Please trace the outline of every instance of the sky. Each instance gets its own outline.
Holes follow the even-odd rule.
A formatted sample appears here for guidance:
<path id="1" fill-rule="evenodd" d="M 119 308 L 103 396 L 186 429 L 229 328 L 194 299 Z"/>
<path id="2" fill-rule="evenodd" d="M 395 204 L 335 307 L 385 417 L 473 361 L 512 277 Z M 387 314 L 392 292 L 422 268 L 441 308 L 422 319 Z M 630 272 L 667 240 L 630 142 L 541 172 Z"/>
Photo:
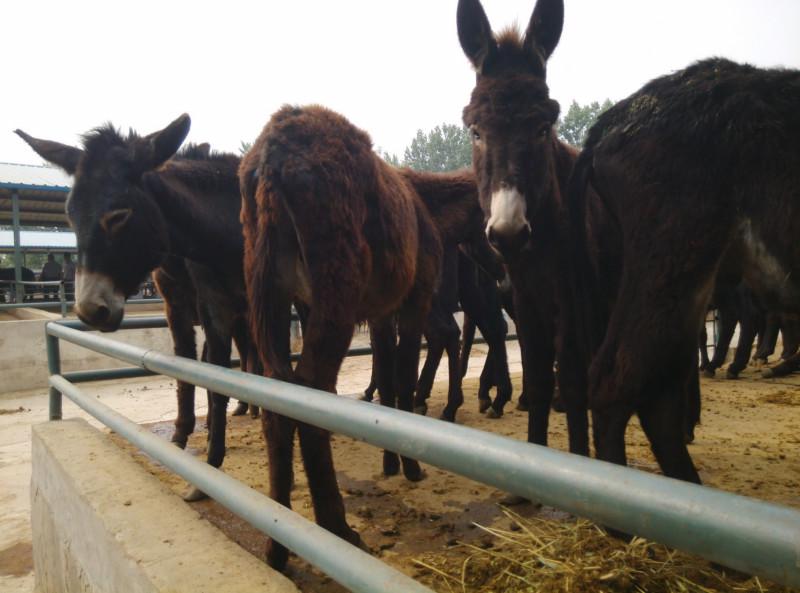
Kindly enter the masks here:
<path id="1" fill-rule="evenodd" d="M 107 121 L 124 130 L 132 128 L 143 134 L 159 130 L 185 111 L 193 117 L 189 141 L 210 142 L 216 150 L 238 151 L 241 141 L 253 141 L 274 111 L 284 104 L 320 103 L 340 112 L 371 135 L 375 146 L 400 155 L 419 129 L 428 130 L 441 123 L 458 123 L 474 83 L 474 74 L 459 46 L 456 28 L 456 0 L 311 0 L 137 1 L 28 0 L 0 2 L 3 96 L 0 105 L 0 161 L 37 164 L 42 162 L 12 131 L 18 127 L 37 137 L 78 145 L 79 135 Z M 696 60 L 715 55 L 764 66 L 800 67 L 800 0 L 565 0 L 565 22 L 561 41 L 547 66 L 550 91 L 565 112 L 570 103 L 622 99 L 652 78 L 679 69 Z M 495 31 L 516 22 L 525 29 L 533 8 L 533 0 L 484 0 L 484 7 Z"/>

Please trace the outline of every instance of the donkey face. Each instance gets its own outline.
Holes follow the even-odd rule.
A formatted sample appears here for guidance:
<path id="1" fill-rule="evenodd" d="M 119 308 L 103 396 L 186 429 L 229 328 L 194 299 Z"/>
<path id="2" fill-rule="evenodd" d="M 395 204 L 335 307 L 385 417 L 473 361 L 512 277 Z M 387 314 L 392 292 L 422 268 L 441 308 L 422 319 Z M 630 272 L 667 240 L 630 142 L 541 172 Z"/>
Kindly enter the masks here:
<path id="1" fill-rule="evenodd" d="M 31 137 L 20 130 L 16 131 L 39 155 L 74 176 L 74 182 L 67 200 L 67 215 L 77 236 L 78 256 L 76 271 L 76 312 L 81 320 L 103 331 L 112 331 L 118 328 L 123 316 L 125 299 L 132 295 L 150 271 L 159 266 L 169 248 L 167 230 L 163 216 L 148 185 L 147 173 L 154 170 L 175 154 L 189 130 L 190 120 L 188 115 L 182 115 L 163 130 L 141 138 L 133 133 L 124 139 L 110 124 L 96 129 L 84 136 L 83 149 Z"/>
<path id="2" fill-rule="evenodd" d="M 556 142 L 553 130 L 559 111 L 558 103 L 550 99 L 545 81 L 546 62 L 559 41 L 563 19 L 563 0 L 538 0 L 524 38 L 512 29 L 495 38 L 479 0 L 460 0 L 457 14 L 459 39 L 464 51 L 476 70 L 476 84 L 469 104 L 464 108 L 463 119 L 473 134 L 473 163 L 478 179 L 481 202 L 486 220 L 486 234 L 492 246 L 507 257 L 525 247 L 535 229 L 535 217 L 554 184 L 554 147 Z"/>

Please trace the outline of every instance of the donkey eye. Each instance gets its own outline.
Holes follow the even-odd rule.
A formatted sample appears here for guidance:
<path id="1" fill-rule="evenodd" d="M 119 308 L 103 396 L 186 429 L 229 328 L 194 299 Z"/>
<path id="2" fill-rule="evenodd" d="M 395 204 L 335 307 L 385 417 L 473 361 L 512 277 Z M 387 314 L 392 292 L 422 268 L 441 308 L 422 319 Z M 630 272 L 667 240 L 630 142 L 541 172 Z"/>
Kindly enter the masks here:
<path id="1" fill-rule="evenodd" d="M 550 124 L 546 124 L 541 127 L 538 131 L 538 136 L 542 138 L 543 138 L 547 137 L 550 133 L 551 129 L 552 126 Z"/>
<path id="2" fill-rule="evenodd" d="M 471 132 L 473 141 L 480 141 L 481 137 L 481 136 L 478 130 L 474 127 L 473 126 L 470 130 Z"/>

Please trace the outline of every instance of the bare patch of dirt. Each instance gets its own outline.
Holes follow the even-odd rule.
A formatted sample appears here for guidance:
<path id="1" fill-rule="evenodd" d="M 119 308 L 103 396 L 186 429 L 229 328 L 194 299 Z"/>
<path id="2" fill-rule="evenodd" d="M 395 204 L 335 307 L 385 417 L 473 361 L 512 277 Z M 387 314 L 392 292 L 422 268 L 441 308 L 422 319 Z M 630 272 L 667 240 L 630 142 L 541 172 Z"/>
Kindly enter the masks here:
<path id="1" fill-rule="evenodd" d="M 487 549 L 495 545 L 494 538 L 475 524 L 504 531 L 513 528 L 499 506 L 504 493 L 427 465 L 425 480 L 413 484 L 400 477 L 385 478 L 381 473 L 381 452 L 362 442 L 342 436 L 333 436 L 333 451 L 349 520 L 376 555 L 398 569 L 441 591 L 451 591 L 451 586 L 415 561 L 433 554 L 466 558 L 463 543 Z M 689 449 L 705 484 L 716 488 L 800 508 L 800 411 L 796 408 L 800 392 L 800 375 L 773 380 L 761 379 L 759 371 L 747 369 L 738 381 L 702 378 L 703 404 L 702 424 L 697 430 L 697 440 Z M 262 493 L 268 493 L 267 461 L 260 423 L 244 416 L 228 419 L 228 452 L 223 470 Z M 458 423 L 523 440 L 526 434 L 527 415 L 514 409 L 522 378 L 514 376 L 515 397 L 502 418 L 494 421 L 477 412 L 476 380 L 464 382 L 465 404 L 458 413 Z M 255 556 L 263 558 L 264 536 L 211 500 L 193 504 L 200 513 Z M 292 556 L 287 573 L 304 592 L 337 593 L 345 590 L 302 560 Z M 629 464 L 645 471 L 657 471 L 657 465 L 637 421 L 631 421 L 627 436 Z M 295 457 L 296 484 L 293 494 L 293 509 L 313 521 L 313 511 L 298 448 Z M 520 517 L 564 521 L 569 516 L 556 510 L 527 504 L 513 507 Z M 135 458 L 179 494 L 187 489 L 185 482 L 149 461 L 143 454 L 135 453 Z M 550 445 L 564 451 L 568 449 L 565 416 L 553 412 L 550 425 Z M 444 404 L 447 385 L 435 384 L 429 414 L 438 415 Z M 198 422 L 199 431 L 190 438 L 189 449 L 201 457 L 207 435 Z M 170 423 L 151 425 L 152 431 L 169 435 Z M 762 582 L 763 590 L 777 590 Z M 731 590 L 724 587 L 704 590 Z"/>
<path id="2" fill-rule="evenodd" d="M 0 576 L 22 577 L 33 571 L 33 567 L 32 546 L 31 542 L 20 542 L 0 551 Z"/>

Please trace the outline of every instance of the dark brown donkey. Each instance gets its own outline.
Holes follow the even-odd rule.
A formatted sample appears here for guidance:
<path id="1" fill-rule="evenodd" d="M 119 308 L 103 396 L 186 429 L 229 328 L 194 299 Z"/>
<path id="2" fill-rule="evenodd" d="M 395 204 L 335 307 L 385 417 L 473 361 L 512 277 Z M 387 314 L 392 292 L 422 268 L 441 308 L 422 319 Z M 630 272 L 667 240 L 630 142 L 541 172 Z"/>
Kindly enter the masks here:
<path id="1" fill-rule="evenodd" d="M 403 174 L 383 161 L 372 150 L 370 138 L 338 114 L 319 106 L 299 108 L 286 106 L 274 115 L 242 163 L 240 175 L 245 246 L 245 267 L 253 336 L 267 375 L 335 393 L 337 376 L 357 322 L 370 322 L 381 404 L 411 412 L 418 365 L 421 337 L 440 270 L 442 242 L 435 220 L 448 221 L 457 229 L 462 214 L 479 210 L 473 191 L 466 198 L 473 209 L 464 208 L 463 199 L 447 193 L 435 204 Z M 271 497 L 289 507 L 292 476 L 293 434 L 298 429 L 301 449 L 318 524 L 357 545 L 361 538 L 346 524 L 344 507 L 336 480 L 328 431 L 267 412 L 262 419 L 268 447 Z M 310 306 L 300 359 L 293 370 L 289 357 L 290 303 L 295 299 Z M 287 559 L 287 549 L 273 541 L 268 546 L 267 559 L 271 566 L 283 568 Z M 399 472 L 398 455 L 384 451 L 383 469 L 387 476 Z M 415 481 L 423 477 L 418 462 L 402 458 L 405 476 Z"/>
<path id="2" fill-rule="evenodd" d="M 243 362 L 249 353 L 242 265 L 243 241 L 239 219 L 238 156 L 195 154 L 196 158 L 173 158 L 188 132 L 191 120 L 184 114 L 163 130 L 142 138 L 132 132 L 125 138 L 109 124 L 85 134 L 83 149 L 32 137 L 20 131 L 16 132 L 42 157 L 74 176 L 74 184 L 67 202 L 67 213 L 78 240 L 78 260 L 76 282 L 76 312 L 83 321 L 106 332 L 115 330 L 123 318 L 125 299 L 135 292 L 148 273 L 162 265 L 166 274 L 190 279 L 198 293 L 200 307 L 186 299 L 180 305 L 182 326 L 198 312 L 206 334 L 207 361 L 229 367 L 232 335 L 236 338 Z M 225 451 L 226 397 L 214 393 L 209 414 L 208 463 L 220 467 Z M 194 426 L 194 402 L 187 389 L 181 394 L 174 440 L 182 446 Z M 194 345 L 182 341 L 185 356 L 194 351 Z M 183 266 L 174 259 L 184 258 Z"/>
<path id="3" fill-rule="evenodd" d="M 563 3 L 559 0 L 538 0 L 524 37 L 515 30 L 508 30 L 495 37 L 479 0 L 460 0 L 457 13 L 458 35 L 463 50 L 476 70 L 476 85 L 462 115 L 473 136 L 473 164 L 477 175 L 481 202 L 486 219 L 485 230 L 489 241 L 505 260 L 512 285 L 517 332 L 521 348 L 523 372 L 523 389 L 529 403 L 528 441 L 547 445 L 549 413 L 555 385 L 554 363 L 556 358 L 557 337 L 567 333 L 563 323 L 557 327 L 557 316 L 564 313 L 559 297 L 565 290 L 563 231 L 566 227 L 565 190 L 576 156 L 576 150 L 557 139 L 554 128 L 559 112 L 559 104 L 550 98 L 545 79 L 547 60 L 559 42 L 563 20 Z M 584 387 L 574 361 L 559 358 L 559 382 L 568 420 L 570 451 L 588 455 L 588 430 Z"/>
<path id="4" fill-rule="evenodd" d="M 598 457 L 619 463 L 625 463 L 624 431 L 631 414 L 637 413 L 663 472 L 671 477 L 700 482 L 682 437 L 683 387 L 696 376 L 696 339 L 720 268 L 728 253 L 737 250 L 745 255 L 737 260 L 745 282 L 766 308 L 796 314 L 800 309 L 800 184 L 800 72 L 793 70 L 766 70 L 712 58 L 652 81 L 602 115 L 590 132 L 586 146 L 575 167 L 570 192 L 570 211 L 574 219 L 576 296 L 583 321 L 578 324 L 593 354 L 589 374 L 589 393 Z M 617 232 L 623 241 L 621 281 L 609 315 L 595 312 L 597 285 L 606 272 L 588 255 L 597 252 L 592 192 L 596 193 L 617 222 Z"/>

